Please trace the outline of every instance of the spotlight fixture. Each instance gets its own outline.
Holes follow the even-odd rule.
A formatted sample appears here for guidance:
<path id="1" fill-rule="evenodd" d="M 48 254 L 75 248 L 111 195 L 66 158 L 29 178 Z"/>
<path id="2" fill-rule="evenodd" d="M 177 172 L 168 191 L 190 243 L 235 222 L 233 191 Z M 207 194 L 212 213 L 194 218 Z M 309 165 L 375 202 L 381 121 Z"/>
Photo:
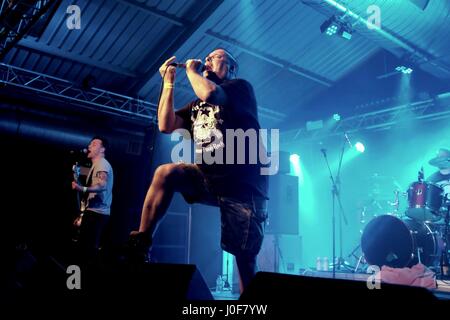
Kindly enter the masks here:
<path id="1" fill-rule="evenodd" d="M 81 84 L 82 89 L 87 90 L 89 90 L 96 86 L 96 78 L 93 76 L 89 74 L 83 78 Z"/>
<path id="2" fill-rule="evenodd" d="M 349 40 L 351 40 L 353 31 L 351 25 L 347 23 L 346 23 L 342 25 L 340 29 L 339 34 L 342 38 Z"/>
<path id="3" fill-rule="evenodd" d="M 335 34 L 336 34 L 340 27 L 336 16 L 333 15 L 333 16 L 324 22 L 320 27 L 320 29 L 322 33 L 326 33 L 326 35 L 331 36 Z"/>
<path id="4" fill-rule="evenodd" d="M 333 118 L 336 122 L 341 120 L 341 118 L 340 114 L 336 113 L 334 115 L 333 113 Z"/>
<path id="5" fill-rule="evenodd" d="M 396 71 L 401 72 L 404 74 L 411 74 L 413 71 L 413 69 L 409 67 L 402 65 L 395 67 L 395 69 Z"/>
<path id="6" fill-rule="evenodd" d="M 333 15 L 328 19 L 324 22 L 322 24 L 320 27 L 321 33 L 324 33 L 329 36 L 338 35 L 343 38 L 349 40 L 352 38 L 353 29 L 352 28 L 351 24 L 345 21 L 344 18 Z"/>
<path id="7" fill-rule="evenodd" d="M 402 73 L 407 75 L 412 73 L 414 70 L 414 66 L 421 64 L 421 58 L 416 55 L 412 54 L 404 54 L 398 61 L 396 65 L 395 71 Z"/>

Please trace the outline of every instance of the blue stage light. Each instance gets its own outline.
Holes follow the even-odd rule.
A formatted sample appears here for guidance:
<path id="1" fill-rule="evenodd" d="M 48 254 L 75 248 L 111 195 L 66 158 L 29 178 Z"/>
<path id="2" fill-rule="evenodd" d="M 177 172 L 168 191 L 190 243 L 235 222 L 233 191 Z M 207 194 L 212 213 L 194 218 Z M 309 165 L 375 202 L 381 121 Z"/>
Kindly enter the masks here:
<path id="1" fill-rule="evenodd" d="M 357 142 L 355 145 L 356 150 L 361 153 L 363 153 L 365 151 L 365 147 L 361 142 Z"/>

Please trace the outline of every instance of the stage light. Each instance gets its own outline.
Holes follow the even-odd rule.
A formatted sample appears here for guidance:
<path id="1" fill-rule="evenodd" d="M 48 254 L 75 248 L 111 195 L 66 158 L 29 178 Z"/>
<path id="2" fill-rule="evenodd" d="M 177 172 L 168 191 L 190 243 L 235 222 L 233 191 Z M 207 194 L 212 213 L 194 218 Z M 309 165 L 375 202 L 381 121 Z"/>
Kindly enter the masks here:
<path id="1" fill-rule="evenodd" d="M 299 155 L 295 154 L 291 154 L 290 157 L 290 161 L 294 163 L 298 163 L 299 161 Z"/>
<path id="2" fill-rule="evenodd" d="M 341 118 L 340 114 L 336 113 L 334 115 L 333 113 L 333 118 L 336 122 L 341 120 Z"/>
<path id="3" fill-rule="evenodd" d="M 331 36 L 337 33 L 340 27 L 338 22 L 336 18 L 336 16 L 332 16 L 332 17 L 325 21 L 320 27 L 321 32 L 327 34 L 325 35 Z"/>
<path id="4" fill-rule="evenodd" d="M 343 20 L 340 20 L 340 28 L 338 34 L 339 35 L 343 38 L 349 40 L 351 40 L 353 31 L 352 25 L 349 23 Z"/>
<path id="5" fill-rule="evenodd" d="M 295 176 L 300 176 L 301 174 L 300 162 L 300 158 L 299 155 L 295 154 L 291 154 L 290 157 L 290 164 L 291 162 L 290 169 L 290 173 Z"/>
<path id="6" fill-rule="evenodd" d="M 332 36 L 336 34 L 340 36 L 345 39 L 350 40 L 352 37 L 353 30 L 351 24 L 345 21 L 343 17 L 338 17 L 334 15 L 328 19 L 324 22 L 322 24 L 320 27 L 321 32 L 324 33 L 329 36 Z"/>
<path id="7" fill-rule="evenodd" d="M 356 150 L 361 153 L 363 153 L 365 151 L 365 147 L 361 142 L 357 142 L 355 145 Z"/>
<path id="8" fill-rule="evenodd" d="M 342 27 L 340 34 L 342 38 L 349 40 L 351 40 L 352 36 L 352 32 L 349 28 L 349 30 L 347 30 L 343 28 Z"/>
<path id="9" fill-rule="evenodd" d="M 396 71 L 401 72 L 404 74 L 411 74 L 413 71 L 414 70 L 410 67 L 406 67 L 408 66 L 400 65 L 402 66 L 397 66 L 395 69 Z"/>

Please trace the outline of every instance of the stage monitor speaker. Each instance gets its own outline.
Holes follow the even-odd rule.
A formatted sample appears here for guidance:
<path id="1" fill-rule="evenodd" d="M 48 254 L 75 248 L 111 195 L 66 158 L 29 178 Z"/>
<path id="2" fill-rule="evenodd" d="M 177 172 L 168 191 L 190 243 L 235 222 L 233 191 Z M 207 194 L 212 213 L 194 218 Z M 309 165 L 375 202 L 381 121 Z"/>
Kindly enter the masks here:
<path id="1" fill-rule="evenodd" d="M 79 270 L 80 288 L 70 289 L 67 283 L 73 283 L 75 273 L 67 273 L 66 268 L 55 261 L 48 260 L 41 262 L 33 262 L 36 266 L 27 275 L 27 282 L 22 281 L 19 288 L 12 288 L 8 291 L 0 290 L 9 295 L 5 301 L 11 304 L 25 307 L 38 306 L 50 312 L 56 309 L 75 311 L 96 311 L 114 314 L 119 311 L 144 313 L 148 315 L 155 315 L 162 312 L 167 319 L 179 319 L 181 306 L 188 305 L 192 301 L 205 301 L 214 299 L 203 278 L 195 265 L 171 264 L 135 264 L 123 262 L 100 261 L 86 265 L 81 265 Z"/>
<path id="2" fill-rule="evenodd" d="M 437 301 L 437 298 L 426 288 L 396 285 L 385 283 L 380 283 L 380 289 L 369 289 L 365 281 L 361 281 L 291 275 L 266 272 L 258 272 L 241 295 L 240 300 L 247 301 L 270 302 L 285 302 L 300 301 L 303 306 L 307 306 L 309 303 L 314 304 L 318 299 L 322 299 L 326 301 L 341 302 L 344 304 L 363 301 L 374 306 L 378 303 L 390 302 L 397 303 L 399 298 L 403 301 L 407 301 L 413 305 L 417 302 L 419 303 L 427 303 Z M 298 308 L 298 304 L 293 304 L 291 308 Z"/>
<path id="3" fill-rule="evenodd" d="M 268 223 L 266 227 L 266 233 L 271 234 L 298 234 L 298 227 L 299 203 L 298 194 L 298 177 L 289 175 L 279 174 L 275 175 L 269 176 L 269 186 L 268 217 L 269 215 Z"/>
<path id="4" fill-rule="evenodd" d="M 128 301 L 170 301 L 213 300 L 213 297 L 202 276 L 195 265 L 153 263 L 155 264 L 148 264 L 101 265 L 94 265 L 87 269 L 84 276 L 84 290 L 92 299 L 98 296 L 110 298 L 114 301 L 120 301 L 124 299 Z"/>

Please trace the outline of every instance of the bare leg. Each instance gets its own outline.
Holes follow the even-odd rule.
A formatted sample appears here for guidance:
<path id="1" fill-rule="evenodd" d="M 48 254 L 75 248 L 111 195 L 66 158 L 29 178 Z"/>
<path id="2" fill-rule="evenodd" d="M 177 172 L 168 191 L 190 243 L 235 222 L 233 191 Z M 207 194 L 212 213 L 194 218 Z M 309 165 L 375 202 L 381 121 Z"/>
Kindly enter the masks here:
<path id="1" fill-rule="evenodd" d="M 183 165 L 177 164 L 165 164 L 160 166 L 159 166 L 155 172 L 153 180 L 146 195 L 142 211 L 139 232 L 144 232 L 152 236 L 160 219 L 164 216 L 169 206 L 175 191 L 183 191 L 188 189 L 189 181 L 184 174 Z"/>
<path id="2" fill-rule="evenodd" d="M 237 263 L 240 282 L 239 281 L 240 288 L 240 292 L 241 294 L 248 285 L 257 272 L 257 268 L 256 257 L 236 256 L 236 263 Z"/>

